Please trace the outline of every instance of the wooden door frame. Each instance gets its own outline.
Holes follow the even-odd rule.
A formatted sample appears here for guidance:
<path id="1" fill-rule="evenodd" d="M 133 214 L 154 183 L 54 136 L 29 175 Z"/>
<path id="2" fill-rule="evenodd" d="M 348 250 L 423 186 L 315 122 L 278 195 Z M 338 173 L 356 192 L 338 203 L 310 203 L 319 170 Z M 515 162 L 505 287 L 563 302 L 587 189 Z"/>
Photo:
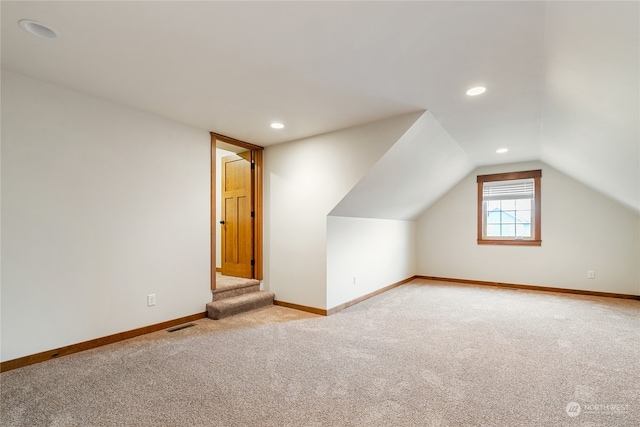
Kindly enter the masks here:
<path id="1" fill-rule="evenodd" d="M 253 230 L 253 258 L 254 262 L 253 279 L 262 280 L 263 276 L 263 157 L 264 147 L 252 144 L 212 132 L 210 132 L 211 138 L 211 209 L 210 213 L 211 235 L 211 290 L 216 289 L 216 213 L 217 192 L 216 181 L 216 169 L 217 165 L 216 158 L 217 141 L 219 141 L 250 150 L 253 164 L 254 164 L 254 173 L 252 178 L 253 200 L 253 210 L 255 214 Z"/>

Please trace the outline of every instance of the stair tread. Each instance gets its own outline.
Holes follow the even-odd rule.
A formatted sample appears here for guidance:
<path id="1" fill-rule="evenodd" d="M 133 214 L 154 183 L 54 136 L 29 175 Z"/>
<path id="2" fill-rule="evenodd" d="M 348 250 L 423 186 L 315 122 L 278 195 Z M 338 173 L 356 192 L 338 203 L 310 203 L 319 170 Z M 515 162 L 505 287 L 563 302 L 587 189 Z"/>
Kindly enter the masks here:
<path id="1" fill-rule="evenodd" d="M 208 303 L 208 305 L 213 304 L 221 306 L 230 305 L 234 305 L 239 303 L 271 298 L 276 295 L 271 292 L 265 291 L 259 291 L 257 292 L 248 293 L 224 299 L 215 301 Z"/>
<path id="2" fill-rule="evenodd" d="M 240 288 L 257 284 L 260 284 L 260 280 L 249 278 L 245 278 L 229 276 L 224 276 L 217 274 L 216 277 L 216 290 L 223 290 Z"/>
<path id="3" fill-rule="evenodd" d="M 258 291 L 244 294 L 211 302 L 207 304 L 207 316 L 213 319 L 218 319 L 273 304 L 273 299 L 276 297 L 274 293 L 267 291 Z"/>
<path id="4" fill-rule="evenodd" d="M 213 290 L 213 293 L 220 293 L 239 289 L 256 286 L 256 285 L 260 286 L 260 281 L 256 280 L 252 280 L 245 283 L 234 285 L 224 287 Z"/>

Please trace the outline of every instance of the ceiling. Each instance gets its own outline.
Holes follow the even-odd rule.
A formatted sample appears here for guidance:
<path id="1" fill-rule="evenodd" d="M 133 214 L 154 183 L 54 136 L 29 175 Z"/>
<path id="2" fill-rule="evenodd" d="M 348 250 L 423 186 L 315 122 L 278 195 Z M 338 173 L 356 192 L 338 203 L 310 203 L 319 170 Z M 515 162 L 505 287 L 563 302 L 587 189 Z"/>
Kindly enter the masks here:
<path id="1" fill-rule="evenodd" d="M 24 2 L 2 2 L 2 68 L 14 72 L 145 111 L 192 126 L 264 146 L 303 138 L 402 114 L 428 110 L 476 166 L 531 160 L 543 161 L 640 212 L 639 2 L 452 1 L 396 2 L 183 2 Z M 26 18 L 51 26 L 61 34 L 61 39 L 47 40 L 25 33 L 17 23 Z M 470 98 L 464 91 L 480 83 L 488 88 L 485 94 Z M 269 128 L 271 121 L 281 121 L 286 127 L 280 131 Z M 494 153 L 500 147 L 509 147 L 507 154 Z"/>

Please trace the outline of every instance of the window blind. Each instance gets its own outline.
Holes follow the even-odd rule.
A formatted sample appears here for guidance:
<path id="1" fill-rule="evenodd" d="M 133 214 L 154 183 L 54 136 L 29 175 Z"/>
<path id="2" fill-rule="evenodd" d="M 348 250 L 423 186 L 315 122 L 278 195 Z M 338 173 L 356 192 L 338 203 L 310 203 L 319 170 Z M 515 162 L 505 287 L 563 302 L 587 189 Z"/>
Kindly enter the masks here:
<path id="1" fill-rule="evenodd" d="M 529 179 L 524 179 L 504 181 L 484 182 L 483 185 L 483 201 L 498 200 L 527 199 L 534 199 L 534 178 Z"/>

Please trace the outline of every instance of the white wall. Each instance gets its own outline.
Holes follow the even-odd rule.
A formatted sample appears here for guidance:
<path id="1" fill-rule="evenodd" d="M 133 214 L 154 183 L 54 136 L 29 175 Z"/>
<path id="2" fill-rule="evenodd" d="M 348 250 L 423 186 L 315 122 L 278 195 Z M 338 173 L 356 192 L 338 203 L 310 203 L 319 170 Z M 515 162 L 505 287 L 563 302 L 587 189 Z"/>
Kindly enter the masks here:
<path id="1" fill-rule="evenodd" d="M 345 130 L 265 148 L 265 236 L 264 282 L 266 287 L 276 294 L 278 300 L 322 309 L 327 308 L 327 215 L 353 187 L 382 155 L 388 150 L 422 114 L 418 112 Z"/>
<path id="2" fill-rule="evenodd" d="M 425 213 L 417 222 L 417 270 L 420 275 L 522 284 L 627 294 L 640 295 L 640 216 L 629 208 L 600 194 L 543 163 L 533 162 L 480 168 L 470 174 Z M 477 175 L 542 168 L 542 247 L 477 245 Z M 596 279 L 586 279 L 588 269 L 595 271 Z"/>
<path id="3" fill-rule="evenodd" d="M 2 330 L 1 357 L 3 361 L 204 311 L 210 299 L 210 137 L 208 132 L 194 129 L 141 112 L 4 71 L 2 75 Z M 157 306 L 146 307 L 146 294 L 157 294 Z"/>
<path id="4" fill-rule="evenodd" d="M 415 221 L 408 221 L 328 216 L 327 228 L 327 307 L 332 308 L 413 276 L 416 270 Z"/>

